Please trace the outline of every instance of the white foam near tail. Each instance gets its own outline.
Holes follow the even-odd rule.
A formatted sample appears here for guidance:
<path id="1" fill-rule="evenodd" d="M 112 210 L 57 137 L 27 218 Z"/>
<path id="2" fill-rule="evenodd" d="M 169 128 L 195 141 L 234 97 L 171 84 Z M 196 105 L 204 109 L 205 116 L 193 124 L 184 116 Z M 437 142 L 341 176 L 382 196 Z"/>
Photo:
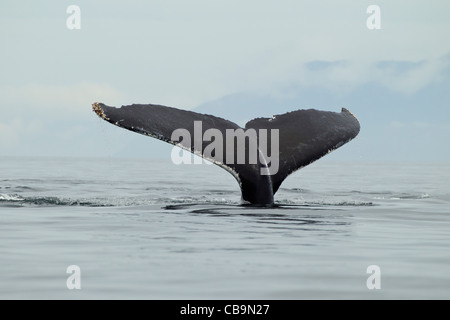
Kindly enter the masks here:
<path id="1" fill-rule="evenodd" d="M 25 200 L 21 197 L 16 195 L 0 194 L 0 201 L 22 201 Z"/>

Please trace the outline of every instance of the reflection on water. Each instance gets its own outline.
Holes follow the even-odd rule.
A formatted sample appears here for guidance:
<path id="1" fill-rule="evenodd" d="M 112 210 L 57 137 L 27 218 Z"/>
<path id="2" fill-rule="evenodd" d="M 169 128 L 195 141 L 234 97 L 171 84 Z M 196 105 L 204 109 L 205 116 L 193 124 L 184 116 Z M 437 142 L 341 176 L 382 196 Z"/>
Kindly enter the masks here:
<path id="1" fill-rule="evenodd" d="M 329 210 L 322 207 L 312 208 L 311 206 L 297 205 L 276 205 L 272 207 L 266 207 L 247 205 L 216 205 L 183 204 L 164 206 L 162 209 L 169 213 L 187 215 L 198 215 L 219 218 L 227 217 L 232 218 L 244 224 L 256 223 L 263 226 L 268 229 L 311 231 L 313 232 L 322 231 L 332 234 L 334 232 L 346 232 L 346 228 L 351 225 L 351 214 L 342 209 Z M 259 229 L 258 232 L 265 232 Z"/>

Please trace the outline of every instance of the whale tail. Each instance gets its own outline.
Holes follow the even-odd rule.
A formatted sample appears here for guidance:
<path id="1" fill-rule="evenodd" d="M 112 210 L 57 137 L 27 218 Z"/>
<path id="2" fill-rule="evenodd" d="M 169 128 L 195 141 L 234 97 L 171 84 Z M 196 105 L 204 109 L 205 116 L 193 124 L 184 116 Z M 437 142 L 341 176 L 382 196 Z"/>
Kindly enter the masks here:
<path id="1" fill-rule="evenodd" d="M 258 118 L 250 121 L 242 128 L 230 121 L 210 115 L 158 105 L 149 105 L 136 104 L 115 108 L 99 103 L 93 103 L 93 110 L 101 118 L 117 126 L 176 145 L 209 160 L 232 173 L 240 185 L 243 200 L 251 203 L 264 205 L 273 204 L 273 197 L 286 177 L 297 170 L 311 163 L 348 142 L 357 136 L 360 130 L 360 123 L 353 114 L 343 107 L 341 113 L 313 110 L 299 110 L 267 118 Z M 225 137 L 226 143 L 221 143 Z"/>

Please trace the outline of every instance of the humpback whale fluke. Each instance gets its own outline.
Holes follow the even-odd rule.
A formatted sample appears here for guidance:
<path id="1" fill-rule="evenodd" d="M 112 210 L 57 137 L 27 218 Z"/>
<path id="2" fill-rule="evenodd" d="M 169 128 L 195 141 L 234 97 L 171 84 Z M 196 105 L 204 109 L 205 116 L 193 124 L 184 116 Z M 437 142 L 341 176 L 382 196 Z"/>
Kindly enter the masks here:
<path id="1" fill-rule="evenodd" d="M 258 118 L 250 121 L 242 128 L 230 121 L 210 115 L 158 105 L 149 105 L 135 104 L 118 108 L 107 106 L 101 103 L 93 103 L 93 110 L 101 118 L 117 126 L 179 146 L 211 161 L 232 173 L 240 184 L 242 199 L 253 204 L 267 205 L 273 203 L 273 197 L 286 177 L 297 170 L 311 163 L 348 142 L 358 135 L 360 128 L 359 122 L 351 112 L 344 108 L 340 113 L 310 109 L 306 110 L 299 110 L 268 118 Z M 263 151 L 259 146 L 262 139 L 268 139 L 256 134 L 259 159 L 263 161 L 254 164 L 236 162 L 225 155 L 231 150 L 224 146 L 222 150 L 216 150 L 215 155 L 207 154 L 206 150 L 211 140 L 191 143 L 190 141 L 173 141 L 173 135 L 174 131 L 181 128 L 186 130 L 193 136 L 199 133 L 202 137 L 210 129 L 220 130 L 224 138 L 228 130 L 253 129 L 257 132 L 262 129 L 271 130 L 278 130 L 279 141 L 277 154 L 271 148 L 271 143 Z M 276 172 L 269 174 L 261 174 L 262 170 L 269 167 L 268 160 L 277 156 L 279 167 Z M 246 138 L 248 143 L 245 147 L 246 153 L 250 147 L 251 136 Z M 201 121 L 200 131 L 195 125 L 196 121 Z M 224 157 L 217 157 L 220 153 Z"/>

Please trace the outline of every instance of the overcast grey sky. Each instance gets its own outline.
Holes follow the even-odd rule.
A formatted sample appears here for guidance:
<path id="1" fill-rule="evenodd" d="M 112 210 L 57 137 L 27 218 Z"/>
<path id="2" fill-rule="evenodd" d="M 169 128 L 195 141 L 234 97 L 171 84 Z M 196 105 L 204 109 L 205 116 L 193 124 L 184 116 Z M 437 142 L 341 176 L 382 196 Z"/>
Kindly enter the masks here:
<path id="1" fill-rule="evenodd" d="M 90 107 L 92 102 L 98 101 L 117 106 L 134 103 L 156 103 L 189 109 L 239 92 L 287 101 L 300 92 L 314 92 L 319 88 L 335 95 L 364 95 L 368 86 L 383 87 L 391 93 L 396 102 L 427 89 L 430 93 L 427 102 L 432 106 L 439 105 L 444 115 L 449 115 L 441 96 L 432 94 L 434 86 L 438 87 L 449 80 L 450 28 L 450 1 L 396 1 L 328 0 L 306 1 L 291 0 L 271 1 L 169 1 L 17 1 L 3 0 L 0 5 L 0 156 L 106 156 L 126 146 L 133 138 L 126 132 L 95 119 Z M 444 119 L 435 108 L 436 123 L 429 119 L 425 123 L 419 115 L 403 123 L 399 106 L 390 106 L 388 100 L 382 112 L 391 111 L 394 116 L 386 122 L 397 130 L 412 124 L 439 136 L 429 138 L 445 144 L 450 131 L 450 119 Z M 381 30 L 369 30 L 366 25 L 368 5 L 377 4 L 381 10 Z M 81 12 L 81 30 L 69 30 L 66 25 L 68 5 L 79 5 Z M 450 153 L 441 153 L 432 160 L 450 162 Z M 330 110 L 339 110 L 341 106 L 330 106 Z M 377 153 L 384 154 L 380 143 Z M 280 112 L 274 107 L 273 114 Z"/>

